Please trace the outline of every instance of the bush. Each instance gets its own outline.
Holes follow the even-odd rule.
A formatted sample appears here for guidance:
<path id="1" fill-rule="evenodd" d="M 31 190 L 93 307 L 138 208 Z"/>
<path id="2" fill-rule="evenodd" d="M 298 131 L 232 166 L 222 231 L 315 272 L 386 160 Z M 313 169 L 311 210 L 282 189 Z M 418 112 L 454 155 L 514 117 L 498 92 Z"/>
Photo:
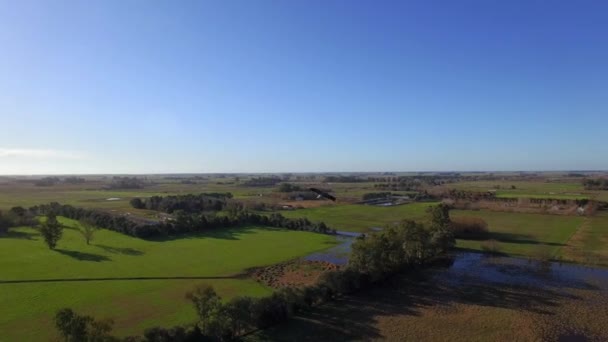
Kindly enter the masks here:
<path id="1" fill-rule="evenodd" d="M 493 239 L 491 239 L 481 243 L 481 249 L 486 252 L 494 254 L 499 254 L 501 250 L 501 246 L 500 246 L 499 242 Z"/>
<path id="2" fill-rule="evenodd" d="M 488 225 L 483 219 L 475 217 L 458 217 L 452 219 L 452 223 L 451 228 L 454 234 L 455 238 L 462 239 L 468 239 L 477 240 L 486 239 L 489 234 Z"/>

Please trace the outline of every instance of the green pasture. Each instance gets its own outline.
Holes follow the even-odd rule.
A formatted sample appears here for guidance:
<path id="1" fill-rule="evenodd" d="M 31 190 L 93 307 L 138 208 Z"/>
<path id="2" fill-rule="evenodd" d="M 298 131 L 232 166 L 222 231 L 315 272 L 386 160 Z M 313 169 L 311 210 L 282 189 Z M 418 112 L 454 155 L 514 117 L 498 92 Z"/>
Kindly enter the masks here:
<path id="1" fill-rule="evenodd" d="M 331 205 L 313 208 L 301 209 L 290 211 L 281 211 L 282 215 L 291 218 L 305 217 L 314 222 L 322 221 L 332 228 L 345 231 L 363 232 L 368 231 L 373 227 L 380 227 L 407 219 L 410 220 L 425 220 L 427 217 L 427 209 L 436 203 L 412 203 L 408 204 L 388 207 L 365 205 Z"/>
<path id="2" fill-rule="evenodd" d="M 86 245 L 79 231 L 78 223 L 67 219 L 60 219 L 66 226 L 63 237 L 55 251 L 47 249 L 36 230 L 29 228 L 12 228 L 8 235 L 0 238 L 0 330 L 8 341 L 46 341 L 54 335 L 51 319 L 57 309 L 68 306 L 78 311 L 98 317 L 112 318 L 116 321 L 115 332 L 120 335 L 141 334 L 145 328 L 157 325 L 166 326 L 191 322 L 195 317 L 191 306 L 184 298 L 185 293 L 198 284 L 211 283 L 222 296 L 248 295 L 259 296 L 269 293 L 269 289 L 240 275 L 251 267 L 273 264 L 332 246 L 335 242 L 333 237 L 320 234 L 254 226 L 220 230 L 208 233 L 158 241 L 141 240 L 106 230 L 98 230 L 91 245 Z M 10 283 L 6 281 L 21 281 L 21 283 Z M 68 280 L 81 279 L 75 282 Z"/>
<path id="3" fill-rule="evenodd" d="M 510 198 L 542 198 L 565 199 L 583 199 L 595 197 L 595 192 L 585 190 L 581 183 L 570 183 L 537 181 L 472 181 L 470 182 L 461 182 L 449 184 L 449 188 L 471 191 L 496 191 L 497 197 Z M 516 187 L 513 190 L 512 186 Z"/>
<path id="4" fill-rule="evenodd" d="M 558 255 L 560 250 L 583 223 L 584 217 L 535 214 L 504 212 L 498 212 L 482 210 L 478 211 L 455 210 L 451 212 L 451 217 L 460 217 L 465 216 L 481 218 L 487 222 L 490 233 L 489 239 L 494 239 L 498 241 L 502 252 L 514 256 L 535 256 L 543 250 L 547 250 L 552 256 Z M 457 247 L 475 250 L 481 250 L 482 241 L 474 240 L 457 240 Z"/>

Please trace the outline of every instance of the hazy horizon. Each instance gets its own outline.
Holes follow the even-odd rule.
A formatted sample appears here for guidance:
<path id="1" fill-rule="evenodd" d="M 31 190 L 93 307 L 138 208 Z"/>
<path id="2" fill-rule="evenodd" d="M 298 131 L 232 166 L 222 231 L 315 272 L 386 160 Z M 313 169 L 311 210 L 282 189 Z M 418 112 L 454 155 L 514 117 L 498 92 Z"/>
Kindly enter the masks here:
<path id="1" fill-rule="evenodd" d="M 0 175 L 344 172 L 391 172 L 533 171 L 608 170 L 608 148 L 603 135 L 608 122 L 608 20 L 608 1 L 554 2 L 520 1 L 500 2 L 466 1 L 392 1 L 226 2 L 18 1 L 0 3 L 0 43 L 4 50 L 0 63 L 0 117 L 4 130 L 0 137 Z"/>

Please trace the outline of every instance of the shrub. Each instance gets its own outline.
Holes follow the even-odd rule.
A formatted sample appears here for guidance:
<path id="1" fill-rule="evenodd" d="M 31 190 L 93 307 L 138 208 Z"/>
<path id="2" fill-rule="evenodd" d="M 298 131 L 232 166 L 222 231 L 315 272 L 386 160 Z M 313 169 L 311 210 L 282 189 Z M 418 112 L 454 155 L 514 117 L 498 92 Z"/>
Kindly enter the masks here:
<path id="1" fill-rule="evenodd" d="M 452 223 L 451 228 L 456 238 L 461 239 L 466 239 L 479 240 L 487 238 L 489 234 L 488 225 L 483 219 L 475 217 L 458 217 L 452 219 Z"/>

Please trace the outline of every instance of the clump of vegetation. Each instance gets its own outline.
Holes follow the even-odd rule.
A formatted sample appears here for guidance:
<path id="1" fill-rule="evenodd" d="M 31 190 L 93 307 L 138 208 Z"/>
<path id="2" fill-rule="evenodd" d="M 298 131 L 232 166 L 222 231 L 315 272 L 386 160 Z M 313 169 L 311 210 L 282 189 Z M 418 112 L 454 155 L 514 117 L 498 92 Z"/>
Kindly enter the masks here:
<path id="1" fill-rule="evenodd" d="M 294 185 L 290 183 L 283 183 L 279 186 L 278 191 L 281 192 L 290 192 L 301 191 L 302 189 L 300 186 Z"/>
<path id="2" fill-rule="evenodd" d="M 71 342 L 90 341 L 109 342 L 118 341 L 120 340 L 109 335 L 112 329 L 113 325 L 113 320 L 95 320 L 92 316 L 80 315 L 69 308 L 65 308 L 58 311 L 55 316 L 55 326 L 65 342 Z"/>
<path id="3" fill-rule="evenodd" d="M 491 239 L 489 240 L 483 241 L 481 244 L 481 249 L 487 253 L 498 254 L 501 252 L 501 248 L 500 244 L 497 240 Z"/>
<path id="4" fill-rule="evenodd" d="M 608 178 L 600 178 L 596 179 L 584 179 L 582 183 L 583 183 L 584 188 L 587 190 L 608 190 Z"/>
<path id="5" fill-rule="evenodd" d="M 63 227 L 56 217 L 56 213 L 51 212 L 46 215 L 46 219 L 39 229 L 40 232 L 45 242 L 50 249 L 55 249 L 58 242 L 61 238 L 63 233 Z"/>
<path id="6" fill-rule="evenodd" d="M 480 218 L 476 217 L 457 217 L 452 219 L 451 229 L 457 239 L 462 239 L 481 240 L 487 238 L 489 234 L 488 225 L 486 221 Z"/>

